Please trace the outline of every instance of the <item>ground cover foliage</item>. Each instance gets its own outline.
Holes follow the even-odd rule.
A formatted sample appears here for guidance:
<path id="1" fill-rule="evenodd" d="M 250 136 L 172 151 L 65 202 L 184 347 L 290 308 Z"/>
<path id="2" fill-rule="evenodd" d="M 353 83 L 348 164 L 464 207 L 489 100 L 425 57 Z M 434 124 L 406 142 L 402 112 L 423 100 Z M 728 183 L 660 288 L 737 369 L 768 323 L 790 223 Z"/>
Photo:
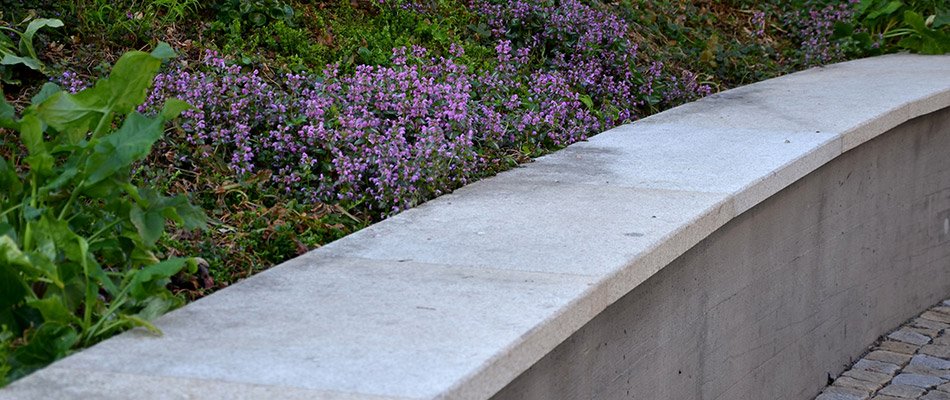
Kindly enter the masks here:
<path id="1" fill-rule="evenodd" d="M 899 50 L 931 54 L 950 51 L 950 16 L 940 1 L 862 0 L 858 1 L 514 0 L 218 0 L 117 0 L 0 0 L 0 80 L 5 98 L 0 111 L 0 385 L 122 329 L 144 325 L 161 312 L 472 181 L 509 168 L 609 128 L 717 91 L 822 64 Z"/>

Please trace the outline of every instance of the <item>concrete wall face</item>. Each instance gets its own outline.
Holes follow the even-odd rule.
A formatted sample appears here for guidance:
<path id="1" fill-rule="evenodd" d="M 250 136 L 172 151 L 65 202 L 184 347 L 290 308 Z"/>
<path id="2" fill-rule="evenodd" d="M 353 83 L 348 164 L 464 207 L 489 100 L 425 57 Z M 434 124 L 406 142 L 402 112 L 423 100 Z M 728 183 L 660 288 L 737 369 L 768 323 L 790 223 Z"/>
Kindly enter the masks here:
<path id="1" fill-rule="evenodd" d="M 726 224 L 654 276 L 617 301 L 497 394 L 494 399 L 811 399 L 827 383 L 828 375 L 839 373 L 881 334 L 950 294 L 950 108 L 911 120 L 844 154 Z"/>

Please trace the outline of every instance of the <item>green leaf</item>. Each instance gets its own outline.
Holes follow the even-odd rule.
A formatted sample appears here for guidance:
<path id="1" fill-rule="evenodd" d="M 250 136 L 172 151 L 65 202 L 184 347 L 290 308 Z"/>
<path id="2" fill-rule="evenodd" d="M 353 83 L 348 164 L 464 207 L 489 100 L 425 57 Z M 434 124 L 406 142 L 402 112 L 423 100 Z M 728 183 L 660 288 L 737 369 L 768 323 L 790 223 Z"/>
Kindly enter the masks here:
<path id="1" fill-rule="evenodd" d="M 6 265 L 23 267 L 30 265 L 30 261 L 22 252 L 17 244 L 9 236 L 0 236 L 0 261 L 4 262 Z"/>
<path id="2" fill-rule="evenodd" d="M 117 61 L 108 78 L 112 90 L 109 102 L 114 105 L 113 111 L 122 114 L 131 112 L 146 99 L 148 88 L 152 85 L 153 80 L 161 65 L 162 59 L 140 51 L 127 52 Z M 156 49 L 160 55 L 163 51 Z"/>
<path id="3" fill-rule="evenodd" d="M 839 22 L 834 24 L 833 31 L 833 38 L 842 38 L 851 36 L 854 32 L 854 26 L 851 24 Z"/>
<path id="4" fill-rule="evenodd" d="M 15 110 L 12 105 L 7 102 L 0 87 L 0 127 L 18 130 L 18 125 L 16 121 Z"/>
<path id="5" fill-rule="evenodd" d="M 36 53 L 33 47 L 33 37 L 39 29 L 46 27 L 57 28 L 63 26 L 63 22 L 58 19 L 53 19 L 39 18 L 30 22 L 26 29 L 23 33 L 19 45 L 19 50 L 21 55 L 25 54 L 35 59 L 36 57 Z"/>
<path id="6" fill-rule="evenodd" d="M 909 10 L 904 12 L 904 22 L 913 27 L 916 31 L 921 32 L 927 30 L 924 19 L 921 15 Z"/>
<path id="7" fill-rule="evenodd" d="M 903 6 L 903 2 L 894 0 L 890 2 L 884 7 L 878 10 L 872 12 L 868 14 L 868 19 L 874 19 L 880 16 L 887 16 L 893 13 Z"/>
<path id="8" fill-rule="evenodd" d="M 185 267 L 189 259 L 181 258 L 173 258 L 168 260 L 153 264 L 131 272 L 133 276 L 129 284 L 129 292 L 132 298 L 141 301 L 156 293 L 166 290 L 165 285 L 170 281 L 170 277 L 175 275 Z"/>
<path id="9" fill-rule="evenodd" d="M 18 56 L 11 54 L 5 54 L 0 61 L 0 65 L 13 65 L 22 64 L 34 70 L 40 71 L 42 67 L 41 63 L 37 59 L 29 57 Z"/>
<path id="10" fill-rule="evenodd" d="M 67 308 L 63 299 L 57 295 L 53 295 L 43 299 L 38 299 L 28 300 L 26 304 L 40 312 L 43 317 L 44 321 L 51 322 L 56 322 L 67 325 L 81 322 L 73 312 Z"/>
<path id="11" fill-rule="evenodd" d="M 162 117 L 167 120 L 171 120 L 178 117 L 183 111 L 193 108 L 193 106 L 186 102 L 175 98 L 170 98 L 166 100 L 161 112 Z"/>
<path id="12" fill-rule="evenodd" d="M 944 10 L 939 8 L 936 12 L 932 27 L 935 29 L 939 29 L 945 26 L 950 25 L 950 9 Z"/>
<path id="13" fill-rule="evenodd" d="M 43 102 L 50 97 L 56 93 L 63 91 L 57 84 L 51 82 L 47 82 L 42 86 L 40 91 L 31 99 L 32 104 L 39 104 Z"/>
<path id="14" fill-rule="evenodd" d="M 29 264 L 29 260 L 25 257 L 10 237 L 4 235 L 0 237 L 0 313 L 8 309 L 17 304 L 23 302 L 27 294 L 27 287 L 18 272 L 20 265 Z"/>
<path id="15" fill-rule="evenodd" d="M 168 43 L 164 42 L 159 42 L 155 49 L 150 53 L 152 57 L 159 59 L 163 61 L 176 57 L 177 55 Z"/>
<path id="16" fill-rule="evenodd" d="M 87 131 L 92 129 L 94 124 L 98 125 L 102 117 L 109 117 L 112 113 L 127 114 L 131 112 L 146 99 L 148 87 L 149 89 L 163 59 L 141 51 L 134 51 L 123 54 L 113 68 L 108 78 L 101 79 L 92 87 L 73 95 L 63 92 L 53 95 L 37 107 L 37 112 L 44 121 L 58 131 L 63 131 L 67 129 Z M 160 44 L 155 51 L 159 56 L 167 56 L 169 50 Z"/>
<path id="17" fill-rule="evenodd" d="M 118 317 L 125 321 L 130 325 L 134 327 L 140 327 L 144 328 L 154 335 L 161 336 L 162 334 L 161 330 L 159 329 L 147 320 L 143 318 L 133 315 L 122 314 Z"/>
<path id="18" fill-rule="evenodd" d="M 588 110 L 592 110 L 594 105 L 592 99 L 589 95 L 583 94 L 579 96 L 579 100 L 586 106 Z"/>
<path id="19" fill-rule="evenodd" d="M 49 174 L 52 170 L 54 164 L 54 160 L 48 149 L 44 140 L 44 135 L 41 121 L 32 114 L 27 114 L 20 120 L 20 135 L 22 143 L 27 148 L 29 155 L 24 159 L 30 167 L 32 173 L 42 176 Z"/>
<path id="20" fill-rule="evenodd" d="M 149 321 L 158 317 L 181 304 L 181 300 L 172 296 L 153 296 L 144 301 L 145 305 L 140 312 L 135 315 L 143 320 Z"/>
<path id="21" fill-rule="evenodd" d="M 206 228 L 206 217 L 202 209 L 190 204 L 186 196 L 165 197 L 150 189 L 142 189 L 138 190 L 145 208 L 135 205 L 130 212 L 130 218 L 137 229 L 144 243 L 151 248 L 163 234 L 166 219 L 170 219 L 182 225 L 187 229 Z"/>
<path id="22" fill-rule="evenodd" d="M 5 33 L 0 36 L 0 54 L 9 54 L 13 51 L 15 46 L 12 40 Z"/>
<path id="23" fill-rule="evenodd" d="M 72 181 L 78 174 L 78 169 L 74 167 L 63 169 L 61 174 L 51 181 L 50 181 L 40 189 L 45 192 L 50 192 L 55 191 L 61 188 Z"/>
<path id="24" fill-rule="evenodd" d="M 14 352 L 13 357 L 17 363 L 35 369 L 46 365 L 67 355 L 72 347 L 78 342 L 79 336 L 73 328 L 65 325 L 54 323 L 43 323 L 30 338 L 27 345 L 17 348 Z"/>
<path id="25" fill-rule="evenodd" d="M 146 246 L 150 247 L 154 246 L 164 231 L 165 218 L 159 210 L 152 209 L 144 210 L 136 204 L 130 212 L 130 219 L 137 230 L 143 241 Z"/>
<path id="26" fill-rule="evenodd" d="M 114 133 L 104 137 L 97 143 L 85 166 L 86 177 L 86 186 L 91 186 L 115 174 L 121 170 L 127 170 L 133 162 L 143 159 L 149 154 L 152 145 L 161 137 L 163 131 L 164 119 L 160 117 L 150 118 L 135 112 L 128 116 L 121 127 Z"/>
<path id="27" fill-rule="evenodd" d="M 5 196 L 9 200 L 17 199 L 22 190 L 22 183 L 14 168 L 0 155 L 0 199 L 2 201 Z M 0 200 L 0 205 L 4 204 Z"/>
<path id="28" fill-rule="evenodd" d="M 110 110 L 107 101 L 107 95 L 111 90 L 106 80 L 100 80 L 92 87 L 74 94 L 61 91 L 53 94 L 34 108 L 37 116 L 54 129 L 60 132 L 70 131 L 89 132 Z"/>

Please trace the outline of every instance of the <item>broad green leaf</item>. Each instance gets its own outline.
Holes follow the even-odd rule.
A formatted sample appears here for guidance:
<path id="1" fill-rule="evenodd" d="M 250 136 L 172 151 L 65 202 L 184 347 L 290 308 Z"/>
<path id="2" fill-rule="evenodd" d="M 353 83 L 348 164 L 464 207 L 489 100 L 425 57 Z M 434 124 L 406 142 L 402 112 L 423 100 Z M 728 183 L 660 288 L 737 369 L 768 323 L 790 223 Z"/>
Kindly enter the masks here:
<path id="1" fill-rule="evenodd" d="M 14 168 L 0 155 L 0 199 L 6 197 L 10 200 L 17 199 L 22 190 L 22 183 Z M 0 206 L 4 203 L 0 202 Z"/>
<path id="2" fill-rule="evenodd" d="M 7 102 L 0 87 L 0 127 L 15 129 L 17 125 L 15 120 L 16 118 L 15 114 L 15 110 L 12 105 Z"/>
<path id="3" fill-rule="evenodd" d="M 160 262 L 153 252 L 149 250 L 142 244 L 137 244 L 133 249 L 129 258 L 130 263 L 135 266 L 144 265 L 150 265 L 155 264 Z"/>
<path id="4" fill-rule="evenodd" d="M 39 311 L 43 317 L 44 321 L 51 322 L 57 322 L 66 325 L 72 324 L 80 322 L 73 312 L 66 307 L 64 299 L 56 295 L 41 299 L 34 299 L 26 302 L 27 305 Z"/>
<path id="5" fill-rule="evenodd" d="M 162 213 L 161 209 L 151 209 L 144 210 L 136 204 L 130 212 L 130 219 L 137 230 L 143 241 L 146 246 L 150 247 L 154 246 L 164 231 L 165 218 Z"/>
<path id="6" fill-rule="evenodd" d="M 152 57 L 159 59 L 163 61 L 172 58 L 176 57 L 177 55 L 168 43 L 164 42 L 159 42 L 155 49 L 150 53 Z"/>
<path id="7" fill-rule="evenodd" d="M 23 267 L 30 265 L 30 261 L 15 242 L 9 236 L 0 236 L 0 261 L 4 262 L 7 265 Z"/>
<path id="8" fill-rule="evenodd" d="M 945 26 L 950 25 L 950 9 L 938 9 L 936 13 L 934 18 L 932 27 L 935 29 L 939 29 Z"/>
<path id="9" fill-rule="evenodd" d="M 30 22 L 26 29 L 23 33 L 19 45 L 20 55 L 28 55 L 34 58 L 36 57 L 36 53 L 33 47 L 33 38 L 38 30 L 44 27 L 58 28 L 63 26 L 63 21 L 56 19 L 39 18 Z"/>
<path id="10" fill-rule="evenodd" d="M 145 100 L 148 90 L 161 65 L 162 59 L 142 51 L 133 51 L 123 54 L 112 69 L 108 78 L 101 79 L 92 87 L 73 95 L 61 92 L 52 96 L 37 107 L 37 112 L 45 122 L 58 131 L 69 129 L 87 131 L 95 128 L 103 116 L 108 117 L 114 113 L 122 115 L 130 113 Z M 170 50 L 159 45 L 155 52 L 164 58 Z"/>
<path id="11" fill-rule="evenodd" d="M 920 32 L 927 30 L 924 19 L 921 15 L 909 10 L 904 12 L 904 22 L 908 24 L 916 30 Z"/>
<path id="12" fill-rule="evenodd" d="M 110 110 L 107 101 L 108 95 L 111 91 L 109 82 L 103 79 L 97 82 L 95 86 L 73 94 L 62 91 L 54 93 L 44 101 L 35 107 L 35 113 L 47 124 L 59 132 L 72 131 L 88 132 L 96 127 L 99 122 Z"/>
<path id="13" fill-rule="evenodd" d="M 189 103 L 183 101 L 176 98 L 170 98 L 166 100 L 161 112 L 162 117 L 167 120 L 171 120 L 178 117 L 183 111 L 193 108 Z"/>
<path id="14" fill-rule="evenodd" d="M 13 65 L 22 64 L 34 70 L 38 71 L 42 69 L 42 66 L 38 60 L 34 58 L 30 57 L 17 56 L 12 54 L 5 54 L 0 61 L 0 65 Z"/>
<path id="15" fill-rule="evenodd" d="M 54 94 L 62 91 L 61 87 L 56 84 L 51 82 L 46 82 L 41 88 L 40 92 L 35 95 L 31 99 L 32 104 L 39 104 L 43 102 Z"/>
<path id="16" fill-rule="evenodd" d="M 21 276 L 18 272 L 23 264 L 29 264 L 29 260 L 25 257 L 10 237 L 4 235 L 0 237 L 0 312 L 8 309 L 13 306 L 22 302 L 25 298 L 27 294 L 27 288 Z"/>
<path id="17" fill-rule="evenodd" d="M 110 93 L 107 100 L 114 112 L 121 114 L 126 114 L 133 111 L 136 107 L 145 101 L 148 89 L 152 84 L 153 80 L 161 65 L 162 59 L 141 51 L 133 51 L 126 53 L 117 61 L 108 78 Z"/>
<path id="18" fill-rule="evenodd" d="M 91 186 L 111 176 L 121 170 L 127 170 L 133 162 L 143 159 L 149 154 L 152 145 L 161 137 L 163 131 L 164 119 L 159 117 L 149 118 L 135 111 L 128 116 L 120 128 L 114 133 L 102 138 L 94 148 L 94 152 L 87 161 L 85 169 L 87 175 L 86 185 Z"/>
<path id="19" fill-rule="evenodd" d="M 143 188 L 138 191 L 143 202 L 148 204 L 148 209 L 156 211 L 165 217 L 183 225 L 187 229 L 206 228 L 207 218 L 202 209 L 191 204 L 188 200 L 186 196 L 182 195 L 171 197 L 166 197 L 161 195 L 153 189 Z"/>
<path id="20" fill-rule="evenodd" d="M 18 363 L 35 368 L 39 368 L 68 355 L 69 351 L 79 340 L 79 336 L 73 328 L 66 325 L 55 323 L 43 323 L 30 338 L 27 345 L 17 348 L 14 352 L 13 357 Z"/>
<path id="21" fill-rule="evenodd" d="M 892 14 L 904 5 L 901 1 L 890 1 L 885 7 L 878 11 L 869 14 L 868 18 L 873 19 L 879 16 L 886 16 Z"/>
<path id="22" fill-rule="evenodd" d="M 71 167 L 64 168 L 61 173 L 57 177 L 50 181 L 40 189 L 41 192 L 45 192 L 47 193 L 55 191 L 70 183 L 78 175 L 79 171 L 75 166 L 69 166 Z M 75 190 L 79 190 L 79 188 L 75 188 Z"/>
<path id="23" fill-rule="evenodd" d="M 33 271 L 26 271 L 35 277 L 46 281 L 61 290 L 66 287 L 59 274 L 59 269 L 54 261 L 57 254 L 57 250 L 51 237 L 47 234 L 38 232 L 34 229 L 33 238 L 37 242 L 33 250 L 26 254 L 29 260 Z"/>
<path id="24" fill-rule="evenodd" d="M 14 50 L 15 46 L 12 40 L 5 34 L 0 34 L 0 54 L 10 54 Z"/>
<path id="25" fill-rule="evenodd" d="M 21 139 L 24 145 L 30 154 L 35 154 L 46 153 L 49 151 L 46 148 L 43 136 L 42 122 L 33 115 L 27 114 L 21 121 Z"/>
<path id="26" fill-rule="evenodd" d="M 29 155 L 24 159 L 31 168 L 31 172 L 42 176 L 50 173 L 54 164 L 54 159 L 50 154 L 45 142 L 42 124 L 40 120 L 31 114 L 27 114 L 20 120 L 20 135 L 23 145 L 27 148 Z"/>
<path id="27" fill-rule="evenodd" d="M 165 290 L 165 285 L 169 282 L 170 277 L 180 272 L 189 260 L 184 258 L 175 258 L 146 266 L 132 272 L 133 277 L 129 283 L 129 292 L 132 298 L 140 301 L 144 300 L 154 293 Z"/>

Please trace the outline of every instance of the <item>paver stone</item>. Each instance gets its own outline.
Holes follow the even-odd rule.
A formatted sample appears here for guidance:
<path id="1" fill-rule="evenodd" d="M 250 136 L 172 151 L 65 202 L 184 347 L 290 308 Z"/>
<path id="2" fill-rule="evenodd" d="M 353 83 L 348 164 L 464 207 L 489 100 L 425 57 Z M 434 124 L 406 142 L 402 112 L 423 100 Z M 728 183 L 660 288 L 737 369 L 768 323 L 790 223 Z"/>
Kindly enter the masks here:
<path id="1" fill-rule="evenodd" d="M 948 381 L 942 378 L 933 376 L 919 374 L 901 373 L 899 375 L 895 376 L 891 383 L 893 385 L 908 385 L 928 389 L 946 382 Z"/>
<path id="2" fill-rule="evenodd" d="M 904 342 L 892 340 L 885 340 L 879 345 L 877 349 L 889 351 L 897 353 L 912 355 L 916 353 L 919 350 L 920 346 Z"/>
<path id="3" fill-rule="evenodd" d="M 905 328 L 906 329 L 901 329 L 894 332 L 890 333 L 887 337 L 891 339 L 907 343 L 918 345 L 924 345 L 930 343 L 931 338 L 922 334 L 917 332 L 911 331 Z"/>
<path id="4" fill-rule="evenodd" d="M 941 358 L 946 359 L 950 359 L 950 346 L 944 345 L 926 345 L 921 348 L 920 353 L 930 355 Z"/>
<path id="5" fill-rule="evenodd" d="M 885 362 L 893 364 L 904 365 L 911 360 L 911 355 L 902 354 L 888 351 L 878 350 L 877 351 L 873 351 L 866 356 L 865 355 L 865 359 Z"/>
<path id="6" fill-rule="evenodd" d="M 910 362 L 910 365 L 921 365 L 940 370 L 950 369 L 950 360 L 939 358 L 924 354 L 914 355 Z"/>
<path id="7" fill-rule="evenodd" d="M 847 376 L 842 376 L 834 381 L 833 385 L 836 386 L 852 388 L 863 390 L 869 394 L 879 389 L 883 386 L 881 383 L 878 383 L 860 380 Z"/>
<path id="8" fill-rule="evenodd" d="M 907 385 L 895 384 L 893 383 L 880 390 L 877 394 L 895 396 L 893 397 L 912 398 L 916 398 L 925 393 L 925 389 L 919 387 Z"/>
<path id="9" fill-rule="evenodd" d="M 934 390 L 932 390 L 919 399 L 922 400 L 950 400 L 950 393 Z"/>
<path id="10" fill-rule="evenodd" d="M 856 369 L 852 369 L 844 372 L 842 375 L 863 381 L 885 384 L 891 380 L 891 375 L 883 373 L 869 371 L 865 370 Z"/>

